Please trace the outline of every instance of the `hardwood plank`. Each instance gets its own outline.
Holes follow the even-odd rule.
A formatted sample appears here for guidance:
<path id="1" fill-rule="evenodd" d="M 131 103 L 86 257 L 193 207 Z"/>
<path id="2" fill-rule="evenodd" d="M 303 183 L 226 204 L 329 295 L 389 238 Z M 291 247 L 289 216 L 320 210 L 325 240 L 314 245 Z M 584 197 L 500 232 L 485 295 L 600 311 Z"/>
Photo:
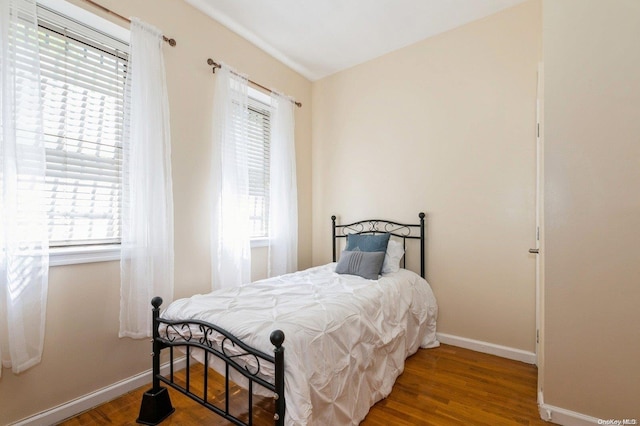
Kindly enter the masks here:
<path id="1" fill-rule="evenodd" d="M 443 344 L 440 348 L 420 350 L 407 360 L 403 374 L 398 378 L 391 394 L 374 406 L 361 424 L 365 426 L 459 425 L 552 425 L 539 419 L 536 401 L 537 370 L 535 366 Z M 96 425 L 134 425 L 138 415 L 141 398 L 148 385 L 61 423 L 65 426 Z M 176 391 L 170 389 L 171 400 L 176 410 L 162 425 L 228 425 L 228 422 Z M 257 426 L 272 425 L 273 401 L 269 398 L 254 397 L 254 422 Z M 224 385 L 222 379 L 214 372 L 210 372 L 208 382 L 208 401 L 224 406 Z M 230 405 L 237 416 L 245 418 L 247 392 L 234 384 Z M 203 365 L 192 362 L 191 388 L 204 392 Z M 175 376 L 184 382 L 184 372 L 177 372 Z"/>

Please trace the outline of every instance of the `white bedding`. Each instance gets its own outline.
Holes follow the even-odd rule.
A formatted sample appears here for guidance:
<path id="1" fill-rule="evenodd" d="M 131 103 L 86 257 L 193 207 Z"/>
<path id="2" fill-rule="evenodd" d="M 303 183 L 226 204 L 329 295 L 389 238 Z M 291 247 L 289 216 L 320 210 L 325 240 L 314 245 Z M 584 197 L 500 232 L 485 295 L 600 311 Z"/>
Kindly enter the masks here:
<path id="1" fill-rule="evenodd" d="M 335 263 L 326 265 L 234 288 L 174 301 L 161 315 L 167 319 L 196 319 L 213 323 L 227 330 L 249 345 L 269 354 L 273 354 L 273 347 L 269 340 L 270 332 L 280 328 L 284 333 L 286 425 L 357 425 L 367 414 L 371 406 L 389 394 L 396 379 L 403 371 L 405 358 L 422 348 L 439 346 L 436 336 L 437 304 L 431 288 L 423 278 L 407 269 L 387 274 L 375 282 L 355 276 L 335 274 Z"/>

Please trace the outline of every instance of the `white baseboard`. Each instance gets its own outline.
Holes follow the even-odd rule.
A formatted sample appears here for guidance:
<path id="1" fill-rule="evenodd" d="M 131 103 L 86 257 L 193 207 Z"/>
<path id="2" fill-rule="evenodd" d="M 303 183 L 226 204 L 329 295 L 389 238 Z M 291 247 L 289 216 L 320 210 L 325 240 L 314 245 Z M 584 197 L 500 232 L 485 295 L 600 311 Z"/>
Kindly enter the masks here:
<path id="1" fill-rule="evenodd" d="M 601 420 L 584 414 L 543 403 L 543 395 L 541 391 L 538 394 L 539 412 L 541 419 L 561 425 L 568 426 L 589 426 L 595 424 L 603 424 Z"/>
<path id="2" fill-rule="evenodd" d="M 536 355 L 535 353 L 522 350 L 477 340 L 441 333 L 436 333 L 437 339 L 442 343 L 460 347 L 480 352 L 498 356 L 531 364 L 536 364 Z"/>
<path id="3" fill-rule="evenodd" d="M 146 371 L 113 384 L 68 402 L 44 411 L 33 416 L 24 419 L 12 424 L 16 426 L 41 426 L 54 424 L 79 414 L 118 397 L 138 388 L 151 383 L 152 379 L 152 369 Z M 186 358 L 184 357 L 175 360 L 174 367 L 174 371 L 184 369 L 186 365 Z M 167 374 L 169 370 L 169 363 L 166 363 L 161 366 L 161 374 Z"/>

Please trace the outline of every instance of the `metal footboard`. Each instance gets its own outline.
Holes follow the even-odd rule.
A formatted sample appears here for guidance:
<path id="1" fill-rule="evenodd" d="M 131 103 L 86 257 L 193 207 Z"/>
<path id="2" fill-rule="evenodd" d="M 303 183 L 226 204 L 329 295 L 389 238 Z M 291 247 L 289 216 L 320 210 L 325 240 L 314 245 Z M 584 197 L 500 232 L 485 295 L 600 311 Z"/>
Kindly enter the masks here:
<path id="1" fill-rule="evenodd" d="M 144 394 L 137 423 L 157 425 L 174 412 L 167 389 L 160 385 L 163 383 L 189 397 L 234 424 L 248 426 L 253 424 L 253 401 L 254 385 L 256 384 L 273 393 L 275 404 L 274 425 L 279 426 L 284 425 L 285 406 L 284 389 L 284 333 L 279 330 L 273 331 L 269 337 L 274 347 L 274 356 L 269 355 L 247 345 L 227 331 L 213 324 L 196 320 L 173 321 L 160 318 L 159 313 L 162 300 L 159 296 L 152 299 L 153 337 L 153 387 Z M 243 421 L 230 412 L 230 375 L 233 371 L 247 379 L 248 387 L 248 422 Z M 209 363 L 210 355 L 224 362 L 224 408 L 213 404 L 208 396 Z M 191 385 L 190 359 L 194 349 L 204 351 L 204 386 L 201 393 L 196 393 Z M 174 351 L 176 347 L 183 349 L 186 355 L 185 381 L 183 385 L 174 381 Z M 162 350 L 169 348 L 170 368 L 168 376 L 163 376 L 160 371 L 160 358 Z M 265 362 L 274 366 L 273 381 L 268 380 L 261 370 Z M 252 364 L 245 362 L 249 356 L 253 360 Z"/>

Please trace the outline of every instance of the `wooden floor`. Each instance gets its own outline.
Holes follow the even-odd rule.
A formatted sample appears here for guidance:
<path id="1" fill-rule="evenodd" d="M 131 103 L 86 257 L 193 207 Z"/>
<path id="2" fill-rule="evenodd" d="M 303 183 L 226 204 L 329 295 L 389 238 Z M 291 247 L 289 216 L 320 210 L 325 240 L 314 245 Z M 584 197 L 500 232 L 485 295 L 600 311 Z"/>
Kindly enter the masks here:
<path id="1" fill-rule="evenodd" d="M 422 349 L 407 360 L 404 373 L 398 378 L 390 396 L 374 405 L 361 425 L 366 426 L 441 425 L 552 425 L 539 418 L 536 402 L 536 390 L 537 370 L 535 366 L 447 345 L 434 349 Z M 85 425 L 134 425 L 138 415 L 142 394 L 149 386 L 127 394 L 115 400 L 61 423 L 66 426 Z M 171 399 L 176 411 L 161 425 L 227 425 L 226 421 L 176 391 L 170 390 Z M 272 425 L 271 401 L 263 400 L 258 402 L 254 412 L 259 416 L 253 420 L 256 425 Z M 203 387 L 203 383 L 197 384 L 192 374 L 191 385 Z M 210 396 L 216 392 L 215 383 L 209 392 Z M 199 363 L 191 369 L 202 369 Z M 238 388 L 236 392 L 245 392 Z"/>

